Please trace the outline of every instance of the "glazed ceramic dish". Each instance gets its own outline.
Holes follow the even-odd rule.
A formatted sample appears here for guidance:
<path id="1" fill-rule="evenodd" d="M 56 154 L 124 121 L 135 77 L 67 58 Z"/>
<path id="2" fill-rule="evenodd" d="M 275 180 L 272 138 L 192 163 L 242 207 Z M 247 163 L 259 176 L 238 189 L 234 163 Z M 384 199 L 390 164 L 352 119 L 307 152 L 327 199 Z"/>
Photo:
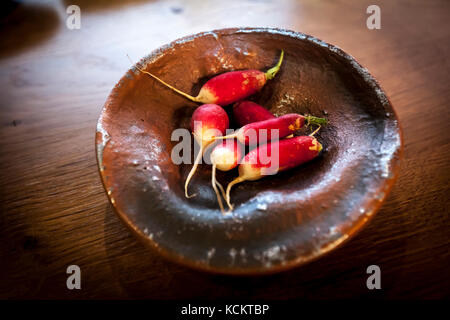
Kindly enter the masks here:
<path id="1" fill-rule="evenodd" d="M 281 71 L 252 100 L 266 107 L 277 116 L 291 112 L 329 118 L 329 123 L 316 136 L 325 148 L 320 157 L 295 169 L 252 182 L 244 182 L 234 188 L 231 195 L 236 208 L 231 215 L 222 215 L 210 184 L 211 166 L 201 165 L 190 185 L 190 192 L 198 194 L 195 198 L 185 199 L 183 185 L 191 165 L 175 165 L 171 159 L 171 149 L 179 142 L 171 140 L 171 133 L 178 128 L 189 128 L 190 118 L 197 105 L 163 86 L 134 67 L 125 74 L 112 91 L 105 104 L 98 122 L 96 138 L 96 148 L 101 177 L 108 196 L 117 214 L 140 239 L 170 259 L 200 269 L 229 274 L 256 274 L 280 271 L 308 262 L 335 248 L 349 238 L 369 220 L 381 205 L 397 177 L 402 146 L 401 131 L 394 111 L 385 94 L 369 72 L 342 50 L 305 34 L 276 29 L 221 29 L 202 33 L 175 41 L 153 52 L 139 62 L 140 67 L 160 77 L 177 88 L 194 96 L 202 85 L 213 76 L 231 70 L 254 69 L 266 70 L 276 62 L 281 48 L 286 52 Z M 238 175 L 237 170 L 218 174 L 218 180 L 225 184 Z"/>

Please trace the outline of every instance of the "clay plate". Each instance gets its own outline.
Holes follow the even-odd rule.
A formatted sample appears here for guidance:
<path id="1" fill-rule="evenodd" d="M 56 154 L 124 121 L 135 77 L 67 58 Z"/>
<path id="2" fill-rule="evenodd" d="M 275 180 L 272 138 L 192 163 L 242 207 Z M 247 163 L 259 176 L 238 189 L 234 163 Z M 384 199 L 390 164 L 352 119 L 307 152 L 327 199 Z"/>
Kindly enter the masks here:
<path id="1" fill-rule="evenodd" d="M 172 131 L 178 128 L 189 128 L 190 117 L 197 105 L 164 87 L 147 75 L 139 73 L 135 67 L 128 71 L 111 92 L 99 118 L 96 136 L 97 159 L 103 183 L 115 211 L 139 238 L 173 260 L 200 269 L 223 273 L 238 274 L 268 273 L 283 270 L 310 261 L 338 246 L 364 225 L 381 205 L 397 177 L 402 146 L 401 130 L 394 111 L 384 92 L 367 70 L 340 49 L 307 35 L 286 30 L 245 28 L 219 30 L 182 38 L 153 52 L 139 63 L 141 67 L 159 76 L 176 87 L 195 96 L 203 83 L 213 76 L 230 70 L 251 69 L 267 69 L 277 61 L 280 49 L 285 49 L 285 60 L 280 73 L 251 99 L 269 108 L 276 115 L 294 112 L 328 117 L 330 124 L 316 135 L 326 148 L 318 159 L 293 170 L 257 181 L 239 184 L 231 194 L 236 208 L 232 215 L 222 216 L 210 183 L 211 166 L 202 165 L 191 185 L 190 191 L 198 196 L 192 199 L 185 199 L 183 187 L 190 165 L 175 165 L 171 160 L 171 149 L 179 142 L 171 140 Z M 218 180 L 225 184 L 238 174 L 236 170 L 218 175 Z"/>

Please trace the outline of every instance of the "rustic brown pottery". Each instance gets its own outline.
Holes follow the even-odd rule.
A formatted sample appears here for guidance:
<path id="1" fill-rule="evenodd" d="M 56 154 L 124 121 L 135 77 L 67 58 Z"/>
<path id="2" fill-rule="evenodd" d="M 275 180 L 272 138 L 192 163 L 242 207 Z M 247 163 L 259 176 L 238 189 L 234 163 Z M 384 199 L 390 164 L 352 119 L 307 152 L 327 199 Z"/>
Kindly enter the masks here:
<path id="1" fill-rule="evenodd" d="M 316 135 L 325 150 L 319 158 L 293 170 L 252 182 L 244 182 L 234 188 L 231 195 L 236 208 L 231 215 L 222 215 L 210 184 L 211 168 L 207 165 L 201 165 L 190 185 L 190 192 L 198 194 L 195 198 L 185 199 L 183 187 L 190 165 L 175 165 L 171 159 L 171 148 L 179 142 L 171 140 L 171 133 L 178 128 L 189 128 L 190 116 L 198 105 L 185 99 L 134 68 L 128 71 L 111 92 L 103 108 L 97 127 L 96 148 L 101 177 L 111 203 L 120 217 L 139 238 L 173 260 L 200 269 L 229 274 L 254 274 L 275 272 L 305 263 L 333 249 L 351 236 L 369 220 L 385 199 L 397 176 L 402 148 L 401 130 L 394 111 L 385 94 L 368 71 L 340 49 L 305 34 L 285 30 L 244 28 L 219 30 L 185 37 L 155 51 L 141 61 L 139 65 L 181 90 L 195 96 L 203 83 L 213 76 L 230 70 L 253 69 L 266 70 L 276 63 L 281 49 L 285 50 L 285 58 L 280 72 L 257 94 L 250 98 L 278 115 L 293 112 L 329 118 L 329 124 Z M 236 170 L 218 174 L 218 180 L 225 184 L 238 174 Z"/>

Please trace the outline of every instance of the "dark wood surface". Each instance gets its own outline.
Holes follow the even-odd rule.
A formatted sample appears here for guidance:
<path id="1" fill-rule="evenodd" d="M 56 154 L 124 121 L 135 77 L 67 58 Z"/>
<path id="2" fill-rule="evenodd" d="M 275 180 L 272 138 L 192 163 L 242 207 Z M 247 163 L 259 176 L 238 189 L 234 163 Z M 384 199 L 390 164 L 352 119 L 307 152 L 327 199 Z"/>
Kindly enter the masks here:
<path id="1" fill-rule="evenodd" d="M 53 1 L 46 5 L 24 4 L 2 10 L 0 66 L 0 298 L 76 299 L 81 298 L 276 298 L 441 298 L 450 296 L 449 265 L 449 164 L 450 50 L 450 1 L 375 1 L 381 8 L 381 30 L 368 30 L 366 9 L 373 1 L 237 1 L 147 2 L 135 0 L 120 4 L 104 1 Z M 349 242 L 321 259 L 291 271 L 264 277 L 234 277 L 205 274 L 166 261 L 137 241 L 111 210 L 99 178 L 94 149 L 94 137 L 97 118 L 109 91 L 130 66 L 125 54 L 138 59 L 160 46 L 182 36 L 202 31 L 233 26 L 273 26 L 304 32 L 336 45 L 352 55 L 377 78 L 390 98 L 403 127 L 405 150 L 400 176 L 387 201 L 368 226 Z M 82 290 L 66 289 L 66 267 L 72 264 L 80 265 L 82 275 Z M 77 2 L 81 8 L 81 30 L 66 29 L 66 6 Z M 366 287 L 366 268 L 373 264 L 380 265 L 382 290 L 369 291 Z"/>

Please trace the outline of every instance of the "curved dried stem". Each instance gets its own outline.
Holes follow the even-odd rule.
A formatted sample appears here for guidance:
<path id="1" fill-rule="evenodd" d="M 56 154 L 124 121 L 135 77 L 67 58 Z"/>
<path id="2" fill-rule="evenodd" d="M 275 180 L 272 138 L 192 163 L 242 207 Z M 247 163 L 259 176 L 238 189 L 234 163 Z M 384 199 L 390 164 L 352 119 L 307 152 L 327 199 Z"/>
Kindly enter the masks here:
<path id="1" fill-rule="evenodd" d="M 230 191 L 231 189 L 234 185 L 239 183 L 245 181 L 245 178 L 241 177 L 237 177 L 237 178 L 230 182 L 227 187 L 226 194 L 226 201 L 231 211 L 233 208 L 233 206 L 230 201 Z"/>
<path id="2" fill-rule="evenodd" d="M 141 72 L 150 76 L 164 85 L 172 90 L 185 97 L 192 101 L 200 103 L 202 102 L 198 97 L 194 97 L 172 86 L 156 76 L 151 73 L 140 68 L 136 65 L 134 66 Z M 127 55 L 131 63 L 133 63 L 130 57 Z"/>
<path id="3" fill-rule="evenodd" d="M 320 124 L 319 126 L 318 124 L 318 128 L 308 136 L 312 136 L 313 137 L 321 128 Z"/>
<path id="4" fill-rule="evenodd" d="M 191 198 L 196 196 L 196 194 L 190 195 L 188 195 L 188 186 L 197 168 L 199 163 L 201 160 L 203 153 L 203 143 L 200 143 L 200 148 L 199 152 L 196 157 L 194 162 L 193 166 L 190 171 L 187 178 L 186 177 L 185 188 L 185 194 L 186 198 Z"/>
<path id="5" fill-rule="evenodd" d="M 221 196 L 217 188 L 218 181 L 217 183 L 216 178 L 216 165 L 213 165 L 212 168 L 212 173 L 211 182 L 217 198 L 222 214 L 224 214 L 226 213 L 222 202 Z"/>

